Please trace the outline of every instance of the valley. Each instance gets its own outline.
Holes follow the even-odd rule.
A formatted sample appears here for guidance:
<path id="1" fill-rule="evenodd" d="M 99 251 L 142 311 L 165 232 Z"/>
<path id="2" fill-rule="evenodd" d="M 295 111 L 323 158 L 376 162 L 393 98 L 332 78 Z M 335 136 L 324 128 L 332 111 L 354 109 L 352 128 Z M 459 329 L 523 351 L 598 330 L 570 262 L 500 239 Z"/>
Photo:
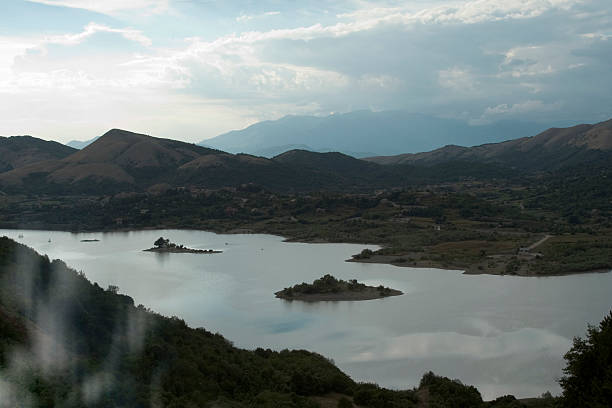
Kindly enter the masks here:
<path id="1" fill-rule="evenodd" d="M 271 192 L 255 185 L 246 185 L 230 189 L 169 189 L 160 193 L 126 193 L 109 196 L 1 196 L 0 227 L 84 231 L 106 231 L 157 228 L 187 228 L 229 233 L 268 233 L 282 236 L 291 241 L 314 242 L 344 242 L 381 245 L 382 249 L 370 254 L 355 254 L 351 261 L 388 263 L 398 266 L 461 269 L 468 273 L 511 274 L 531 276 L 553 275 L 610 269 L 612 257 L 612 226 L 610 222 L 610 171 L 604 170 L 598 175 L 573 172 L 575 180 L 569 184 L 562 173 L 534 183 L 529 179 L 513 184 L 505 182 L 457 182 L 372 193 L 334 193 L 286 194 Z M 552 236 L 533 251 L 524 250 L 546 235 Z"/>
<path id="2" fill-rule="evenodd" d="M 107 384 L 134 402 L 145 393 L 162 392 L 166 400 L 213 401 L 220 406 L 263 406 L 281 401 L 298 408 L 346 399 L 364 407 L 415 406 L 433 399 L 445 407 L 464 397 L 477 407 L 552 406 L 558 399 L 550 397 L 518 400 L 499 396 L 510 392 L 524 398 L 559 388 L 554 381 L 571 337 L 580 334 L 584 323 L 608 308 L 607 298 L 609 278 L 612 267 L 612 192 L 608 122 L 547 131 L 532 138 L 470 148 L 449 147 L 420 155 L 359 159 L 340 153 L 291 150 L 270 158 L 231 153 L 115 129 L 78 151 L 64 150 L 51 157 L 31 148 L 32 139 L 8 139 L 13 157 L 34 151 L 27 163 L 11 159 L 0 174 L 0 226 L 9 236 L 65 261 L 96 281 L 90 296 L 118 296 L 117 303 L 129 309 L 135 300 L 172 319 L 156 317 L 158 324 L 198 344 L 210 335 L 198 326 L 222 332 L 248 352 L 216 338 L 202 347 L 235 354 L 243 370 L 262 355 L 288 367 L 276 375 L 291 381 L 245 383 L 242 395 L 233 394 L 231 385 L 212 382 L 206 394 L 182 394 L 175 383 L 188 363 L 172 366 L 160 388 L 133 374 L 137 367 L 126 361 L 118 373 L 140 383 L 132 392 L 113 382 Z M 314 279 L 330 269 L 351 284 L 361 270 L 365 291 L 284 296 L 299 302 L 273 299 L 281 281 L 287 288 L 304 279 Z M 486 373 L 498 369 L 501 345 L 513 344 L 515 364 L 498 383 L 490 384 L 468 366 L 444 358 L 448 343 L 490 350 L 486 360 L 461 353 Z M 13 306 L 25 300 L 17 298 L 0 306 L 2 316 L 13 343 L 22 345 L 30 311 Z M 590 306 L 559 331 L 538 320 L 552 303 L 565 316 L 588 300 Z M 435 350 L 427 356 L 405 352 L 397 364 L 391 364 L 386 350 L 403 350 L 403 344 L 423 341 Z M 342 371 L 306 353 L 295 360 L 283 348 L 311 347 L 333 357 Z M 478 384 L 481 391 L 427 372 L 432 369 Z M 316 368 L 315 377 L 302 378 L 294 373 L 303 363 Z M 534 364 L 547 369 L 546 377 L 526 378 L 519 373 L 534 371 Z M 552 360 L 531 347 L 535 343 L 555 350 Z M 61 386 L 44 382 L 45 393 L 67 393 Z M 257 319 L 244 320 L 244 311 L 258 305 Z M 398 392 L 383 388 L 406 389 L 405 379 L 416 385 L 422 375 L 419 387 Z M 209 371 L 197 369 L 189 375 L 211 379 Z M 384 386 L 355 383 L 353 379 L 374 381 Z M 356 342 L 345 351 L 347 332 Z M 182 345 L 163 345 L 182 355 Z M 160 237 L 160 233 L 178 240 L 180 246 Z M 152 330 L 146 338 L 169 335 Z M 409 331 L 417 319 L 421 332 Z M 8 252 L 22 250 L 3 242 Z M 576 282 L 589 290 L 575 292 Z M 152 365 L 159 357 L 136 364 Z M 514 325 L 519 314 L 523 320 L 518 329 Z M 116 347 L 102 342 L 100 350 Z M 315 321 L 324 325 L 318 330 L 312 329 Z M 434 313 L 413 312 L 424 308 Z M 198 358 L 210 359 L 207 351 Z"/>
<path id="3" fill-rule="evenodd" d="M 449 0 L 387 1 L 11 0 L 0 7 L 0 408 L 605 408 L 612 402 L 612 194 L 612 0 Z"/>

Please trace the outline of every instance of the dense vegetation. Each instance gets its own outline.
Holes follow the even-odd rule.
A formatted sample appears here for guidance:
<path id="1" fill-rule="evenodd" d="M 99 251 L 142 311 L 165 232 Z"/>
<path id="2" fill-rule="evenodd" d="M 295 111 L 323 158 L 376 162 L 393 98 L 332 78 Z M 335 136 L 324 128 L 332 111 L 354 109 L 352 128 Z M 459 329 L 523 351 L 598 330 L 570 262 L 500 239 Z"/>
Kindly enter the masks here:
<path id="1" fill-rule="evenodd" d="M 329 294 L 337 294 L 345 292 L 364 292 L 370 290 L 375 290 L 377 295 L 381 297 L 390 296 L 393 294 L 400 294 L 402 293 L 381 285 L 377 287 L 370 287 L 353 279 L 348 281 L 340 280 L 328 274 L 322 277 L 315 280 L 310 284 L 304 282 L 282 290 L 277 292 L 277 296 L 290 299 L 302 295 Z"/>
<path id="2" fill-rule="evenodd" d="M 579 272 L 612 268 L 612 196 L 610 167 L 602 164 L 596 170 L 578 167 L 519 181 L 475 181 L 430 185 L 363 193 L 320 192 L 307 194 L 278 194 L 253 184 L 213 190 L 166 187 L 157 191 L 106 196 L 0 196 L 0 228 L 41 228 L 77 231 L 149 228 L 194 228 L 225 232 L 261 232 L 279 234 L 294 240 L 368 243 L 382 245 L 383 249 L 356 257 L 359 261 L 391 263 L 402 266 L 428 266 L 464 269 L 472 273 L 543 275 Z M 553 236 L 533 251 L 520 252 L 546 235 Z"/>
<path id="3" fill-rule="evenodd" d="M 572 349 L 564 356 L 568 364 L 564 370 L 565 375 L 560 381 L 563 391 L 563 403 L 565 407 L 609 407 L 612 400 L 612 311 L 598 326 L 588 328 L 586 339 L 574 338 Z"/>

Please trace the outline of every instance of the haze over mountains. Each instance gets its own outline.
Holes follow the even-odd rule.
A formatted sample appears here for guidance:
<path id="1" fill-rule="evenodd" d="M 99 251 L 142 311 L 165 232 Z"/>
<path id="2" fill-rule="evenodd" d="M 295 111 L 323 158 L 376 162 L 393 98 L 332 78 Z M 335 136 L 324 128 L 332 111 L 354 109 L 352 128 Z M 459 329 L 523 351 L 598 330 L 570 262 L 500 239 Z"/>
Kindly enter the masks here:
<path id="1" fill-rule="evenodd" d="M 59 144 L 30 137 L 16 137 L 0 139 L 0 192 L 104 194 L 125 191 L 141 191 L 180 187 L 212 188 L 233 187 L 251 183 L 277 191 L 350 190 L 396 187 L 439 181 L 452 181 L 464 178 L 503 178 L 534 171 L 553 170 L 563 167 L 598 162 L 608 166 L 612 158 L 612 120 L 592 125 L 580 125 L 564 129 L 552 128 L 536 136 L 473 147 L 448 146 L 426 153 L 372 157 L 361 160 L 338 152 L 320 153 L 297 149 L 280 154 L 270 159 L 246 154 L 233 154 L 171 139 L 164 139 L 117 129 L 111 130 L 80 151 Z"/>
<path id="2" fill-rule="evenodd" d="M 326 117 L 304 116 L 286 116 L 278 120 L 260 122 L 241 130 L 235 130 L 201 142 L 198 144 L 234 153 L 245 153 L 267 157 L 271 157 L 292 149 L 301 149 L 321 152 L 336 151 L 358 157 L 429 151 L 450 144 L 470 146 L 503 141 L 520 137 L 534 135 L 546 129 L 544 125 L 538 123 L 514 121 L 502 121 L 487 125 L 471 126 L 462 120 L 438 118 L 432 116 L 396 111 L 373 112 L 364 110 L 341 114 L 334 114 Z"/>
<path id="3" fill-rule="evenodd" d="M 80 141 L 82 140 L 71 140 L 70 142 L 66 143 L 66 145 L 75 149 L 79 149 L 79 150 L 84 148 L 98 139 L 101 136 L 97 136 L 88 140 Z"/>

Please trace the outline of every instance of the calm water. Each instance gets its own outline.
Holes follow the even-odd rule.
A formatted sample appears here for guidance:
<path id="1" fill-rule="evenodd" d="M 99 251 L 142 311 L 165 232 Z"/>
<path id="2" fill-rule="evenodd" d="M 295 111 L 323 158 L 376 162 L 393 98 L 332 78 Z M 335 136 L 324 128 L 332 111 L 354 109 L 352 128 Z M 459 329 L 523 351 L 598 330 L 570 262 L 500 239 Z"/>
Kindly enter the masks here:
<path id="1" fill-rule="evenodd" d="M 177 230 L 74 234 L 63 232 L 0 230 L 0 235 L 6 235 L 54 258 L 59 258 L 104 287 L 112 283 L 140 303 L 162 314 L 179 316 L 195 327 L 202 326 L 221 333 L 240 347 L 303 348 L 324 354 L 356 380 L 376 382 L 387 387 L 410 388 L 417 385 L 423 373 L 429 370 L 477 386 L 486 399 L 509 393 L 519 396 L 535 396 L 547 391 L 560 392 L 555 380 L 562 374 L 563 354 L 570 348 L 572 337 L 584 335 L 587 323 L 597 324 L 611 308 L 612 273 L 542 278 L 528 278 L 462 275 L 459 271 L 404 268 L 383 265 L 348 263 L 343 261 L 363 249 L 364 245 L 284 243 L 280 237 L 265 235 L 219 235 L 207 232 Z M 279 300 L 272 295 L 277 290 L 304 281 L 309 282 L 327 273 L 345 279 L 355 278 L 368 284 L 389 286 L 404 291 L 404 296 L 358 302 L 322 302 L 312 304 Z M 224 250 L 221 255 L 143 253 L 159 235 L 194 248 Z M 100 242 L 79 242 L 96 238 Z"/>

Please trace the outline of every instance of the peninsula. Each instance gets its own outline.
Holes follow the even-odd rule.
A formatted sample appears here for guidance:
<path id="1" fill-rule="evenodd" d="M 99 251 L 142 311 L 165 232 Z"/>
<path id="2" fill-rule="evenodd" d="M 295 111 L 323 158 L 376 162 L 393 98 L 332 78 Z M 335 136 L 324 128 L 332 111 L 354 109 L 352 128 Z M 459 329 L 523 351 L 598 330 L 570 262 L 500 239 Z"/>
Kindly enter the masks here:
<path id="1" fill-rule="evenodd" d="M 302 283 L 282 290 L 275 293 L 276 297 L 287 300 L 317 301 L 366 300 L 377 299 L 392 296 L 403 295 L 401 291 L 381 286 L 376 287 L 367 285 L 358 282 L 354 279 L 348 281 L 340 280 L 328 274 L 316 280 L 312 284 Z"/>
<path id="2" fill-rule="evenodd" d="M 190 248 L 170 242 L 171 241 L 160 236 L 154 243 L 154 247 L 143 250 L 148 252 L 171 253 L 188 253 L 207 254 L 220 253 L 223 251 L 208 249 L 196 249 Z"/>

